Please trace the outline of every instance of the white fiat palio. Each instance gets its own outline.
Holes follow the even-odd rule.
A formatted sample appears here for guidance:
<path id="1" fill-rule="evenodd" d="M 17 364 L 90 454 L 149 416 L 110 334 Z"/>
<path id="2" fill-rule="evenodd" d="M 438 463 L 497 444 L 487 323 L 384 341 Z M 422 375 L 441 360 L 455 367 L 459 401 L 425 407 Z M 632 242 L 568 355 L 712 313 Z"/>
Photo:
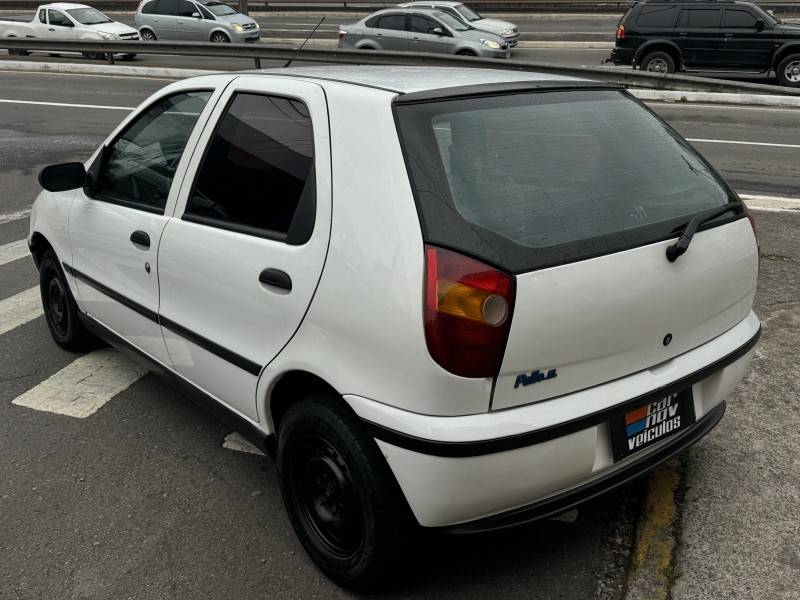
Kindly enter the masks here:
<path id="1" fill-rule="evenodd" d="M 553 515 L 637 477 L 701 438 L 721 420 L 729 396 L 747 371 L 761 327 L 753 310 L 759 251 L 752 221 L 742 201 L 685 140 L 623 89 L 570 78 L 495 70 L 416 68 L 323 67 L 204 76 L 167 85 L 130 114 L 87 162 L 47 166 L 39 176 L 43 191 L 33 207 L 29 244 L 39 270 L 46 320 L 57 344 L 73 351 L 89 349 L 102 339 L 150 365 L 275 457 L 290 521 L 311 558 L 330 576 L 344 585 L 369 585 L 394 568 L 417 525 L 460 533 L 499 529 Z"/>

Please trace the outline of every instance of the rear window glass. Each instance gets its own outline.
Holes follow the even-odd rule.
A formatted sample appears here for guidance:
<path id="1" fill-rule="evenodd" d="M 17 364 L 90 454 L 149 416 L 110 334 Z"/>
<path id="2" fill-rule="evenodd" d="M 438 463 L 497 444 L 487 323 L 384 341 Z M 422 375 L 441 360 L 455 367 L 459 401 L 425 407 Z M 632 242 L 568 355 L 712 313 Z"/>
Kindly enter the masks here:
<path id="1" fill-rule="evenodd" d="M 585 90 L 518 94 L 396 105 L 398 123 L 426 241 L 466 252 L 516 273 L 612 252 L 666 238 L 694 214 L 730 202 L 728 190 L 687 143 L 639 103 L 619 91 Z"/>
<path id="2" fill-rule="evenodd" d="M 675 24 L 679 11 L 679 6 L 674 6 L 655 5 L 651 6 L 644 6 L 641 10 L 637 19 L 637 24 L 642 27 L 653 28 L 673 28 Z"/>

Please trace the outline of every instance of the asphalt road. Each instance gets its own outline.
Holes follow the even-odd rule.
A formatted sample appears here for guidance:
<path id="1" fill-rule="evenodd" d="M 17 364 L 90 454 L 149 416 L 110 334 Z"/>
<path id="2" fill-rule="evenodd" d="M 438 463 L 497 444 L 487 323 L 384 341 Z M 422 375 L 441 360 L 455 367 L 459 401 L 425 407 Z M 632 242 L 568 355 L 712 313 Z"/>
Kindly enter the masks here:
<path id="1" fill-rule="evenodd" d="M 47 163 L 84 159 L 131 108 L 167 82 L 144 79 L 0 73 L 0 113 L 0 457 L 0 599 L 61 598 L 349 598 L 317 572 L 296 541 L 282 509 L 274 468 L 267 459 L 221 447 L 229 431 L 152 375 L 141 377 L 88 418 L 80 419 L 13 405 L 12 401 L 72 364 L 78 357 L 56 348 L 40 315 L 10 329 L 3 328 L 3 306 L 36 286 L 38 276 L 27 256 L 3 263 L 3 248 L 24 238 L 28 224 L 24 213 L 37 193 L 36 172 Z M 407 564 L 397 565 L 401 575 L 383 596 L 393 598 L 618 598 L 641 490 L 636 486 L 581 508 L 575 521 L 549 521 L 513 532 L 455 540 L 433 536 Z M 752 146 L 756 143 L 799 143 L 797 111 L 654 105 L 684 136 L 718 141 L 695 143 L 741 192 L 797 195 L 798 147 Z M 787 293 L 786 260 L 762 260 L 761 306 L 778 305 Z M 782 213 L 758 213 L 763 222 L 762 247 L 775 247 L 774 231 L 786 239 L 796 235 L 797 220 L 785 222 Z M 780 351 L 793 353 L 793 344 Z"/>

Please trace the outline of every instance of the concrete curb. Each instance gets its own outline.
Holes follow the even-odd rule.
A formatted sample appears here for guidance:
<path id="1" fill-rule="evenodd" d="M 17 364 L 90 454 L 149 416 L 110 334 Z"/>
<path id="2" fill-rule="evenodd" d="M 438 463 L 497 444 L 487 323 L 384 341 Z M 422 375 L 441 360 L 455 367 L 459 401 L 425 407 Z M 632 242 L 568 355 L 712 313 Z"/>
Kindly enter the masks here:
<path id="1" fill-rule="evenodd" d="M 630 564 L 628 568 L 625 589 L 625 600 L 669 600 L 671 583 L 673 575 L 675 554 L 677 547 L 677 535 L 680 517 L 676 498 L 683 488 L 685 479 L 685 468 L 680 458 L 674 458 L 656 469 L 647 479 L 647 491 L 637 530 Z"/>
<path id="2" fill-rule="evenodd" d="M 132 77 L 166 79 L 180 79 L 213 73 L 221 71 L 172 68 L 95 64 L 58 63 L 18 61 L 0 61 L 0 71 L 30 72 L 104 76 Z M 788 108 L 800 108 L 800 97 L 770 95 L 695 92 L 641 89 L 630 89 L 631 94 L 644 101 L 655 101 L 664 102 L 718 104 Z"/>

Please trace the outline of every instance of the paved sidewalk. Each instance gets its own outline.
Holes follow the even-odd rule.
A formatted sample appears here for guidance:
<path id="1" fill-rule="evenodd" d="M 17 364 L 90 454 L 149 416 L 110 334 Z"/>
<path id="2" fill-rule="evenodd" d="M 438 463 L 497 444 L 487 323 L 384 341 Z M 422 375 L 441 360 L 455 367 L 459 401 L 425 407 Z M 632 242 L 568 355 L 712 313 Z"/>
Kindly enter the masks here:
<path id="1" fill-rule="evenodd" d="M 763 332 L 751 372 L 728 402 L 728 411 L 719 427 L 690 452 L 687 482 L 671 600 L 729 600 L 750 599 L 779 600 L 800 599 L 800 371 L 797 360 L 800 337 L 800 250 L 791 230 L 800 224 L 800 213 L 783 212 L 779 213 L 756 212 L 761 242 L 761 272 L 755 309 L 762 320 Z M 757 403 L 752 398 L 769 399 Z"/>

